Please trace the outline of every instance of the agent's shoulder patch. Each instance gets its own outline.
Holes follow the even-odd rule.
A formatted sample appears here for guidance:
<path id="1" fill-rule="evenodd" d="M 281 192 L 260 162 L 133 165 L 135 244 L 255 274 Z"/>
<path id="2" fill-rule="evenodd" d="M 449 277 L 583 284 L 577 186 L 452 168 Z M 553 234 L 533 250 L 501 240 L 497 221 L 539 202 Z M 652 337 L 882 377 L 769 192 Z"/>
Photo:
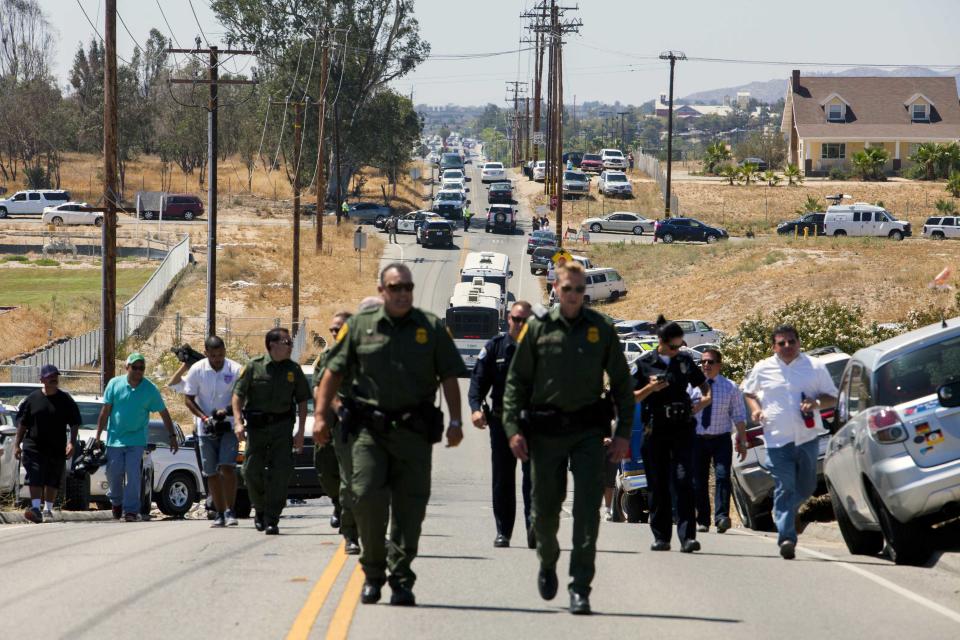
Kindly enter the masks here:
<path id="1" fill-rule="evenodd" d="M 529 327 L 529 323 L 525 323 L 520 332 L 517 339 L 518 344 L 522 343 L 528 331 Z"/>
<path id="2" fill-rule="evenodd" d="M 345 321 L 339 330 L 336 336 L 336 342 L 339 343 L 344 340 L 347 336 L 349 332 L 349 324 Z"/>

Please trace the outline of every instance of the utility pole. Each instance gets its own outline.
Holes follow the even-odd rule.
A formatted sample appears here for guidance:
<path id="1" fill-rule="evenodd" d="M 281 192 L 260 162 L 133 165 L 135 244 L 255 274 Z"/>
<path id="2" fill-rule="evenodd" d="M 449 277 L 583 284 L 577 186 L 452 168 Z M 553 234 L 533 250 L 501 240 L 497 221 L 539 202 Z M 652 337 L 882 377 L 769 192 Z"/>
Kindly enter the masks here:
<path id="1" fill-rule="evenodd" d="M 324 140 L 324 128 L 326 116 L 326 96 L 329 61 L 329 47 L 328 38 L 325 33 L 322 49 L 321 60 L 319 107 L 318 145 L 317 166 L 317 189 L 315 247 L 315 253 L 319 254 L 323 248 L 323 226 L 324 220 L 323 215 L 325 207 L 327 187 L 327 177 L 324 171 L 326 164 L 326 158 Z"/>
<path id="2" fill-rule="evenodd" d="M 523 91 L 521 85 L 526 86 L 527 82 L 513 81 L 506 81 L 507 91 L 513 95 L 505 97 L 507 102 L 512 100 L 513 106 L 513 129 L 512 166 L 516 167 L 519 163 L 522 144 L 519 109 L 519 96 Z"/>
<path id="3" fill-rule="evenodd" d="M 625 151 L 626 149 L 625 131 L 624 124 L 624 116 L 629 114 L 629 111 L 620 111 L 616 113 L 620 116 L 621 131 L 621 135 L 620 139 L 621 149 Z"/>
<path id="4" fill-rule="evenodd" d="M 301 216 L 300 187 L 300 167 L 304 103 L 298 101 L 294 106 L 295 117 L 294 128 L 294 169 L 293 190 L 294 194 L 293 207 L 293 244 L 292 267 L 291 330 L 293 336 L 297 335 L 299 328 L 300 274 L 300 230 Z M 318 209 L 317 216 L 321 216 L 322 212 Z M 322 217 L 319 222 L 322 223 Z"/>
<path id="5" fill-rule="evenodd" d="M 663 60 L 669 60 L 670 64 L 669 97 L 668 126 L 667 157 L 667 173 L 664 194 L 665 202 L 665 206 L 664 210 L 666 219 L 671 217 L 671 190 L 672 168 L 672 147 L 673 125 L 673 114 L 674 76 L 675 64 L 677 60 L 687 60 L 684 52 L 667 51 L 660 54 L 659 58 Z"/>
<path id="6" fill-rule="evenodd" d="M 524 97 L 525 105 L 524 128 L 525 149 L 524 160 L 525 161 L 529 160 L 531 156 L 530 124 L 530 100 L 529 96 Z"/>
<path id="7" fill-rule="evenodd" d="M 168 48 L 167 53 L 209 54 L 208 77 L 207 81 L 191 79 L 170 79 L 171 84 L 193 84 L 204 83 L 209 85 L 209 99 L 206 108 L 208 112 L 208 201 L 207 212 L 208 224 L 207 257 L 206 321 L 205 332 L 207 336 L 216 335 L 216 329 L 217 218 L 218 212 L 218 85 L 223 84 L 250 85 L 256 84 L 257 80 L 221 80 L 218 73 L 220 53 L 235 55 L 256 55 L 257 51 L 228 49 L 222 50 L 215 46 L 204 49 L 199 48 L 199 37 L 195 49 Z"/>
<path id="8" fill-rule="evenodd" d="M 118 125 L 117 102 L 116 6 L 116 0 L 105 0 L 104 42 L 105 48 L 104 73 L 104 133 L 103 137 L 104 159 L 104 205 L 106 209 L 102 229 L 102 259 L 101 274 L 102 280 L 101 313 L 101 373 L 100 388 L 102 393 L 116 371 L 116 286 L 117 162 L 118 155 L 117 142 Z"/>
<path id="9" fill-rule="evenodd" d="M 523 40 L 524 43 L 534 44 L 534 80 L 533 131 L 538 140 L 542 131 L 542 80 L 544 65 L 544 56 L 546 45 L 546 35 L 549 15 L 549 6 L 546 0 L 543 0 L 533 8 L 519 17 L 532 20 L 527 29 L 534 32 L 534 40 Z M 533 144 L 533 162 L 539 161 L 539 144 Z"/>

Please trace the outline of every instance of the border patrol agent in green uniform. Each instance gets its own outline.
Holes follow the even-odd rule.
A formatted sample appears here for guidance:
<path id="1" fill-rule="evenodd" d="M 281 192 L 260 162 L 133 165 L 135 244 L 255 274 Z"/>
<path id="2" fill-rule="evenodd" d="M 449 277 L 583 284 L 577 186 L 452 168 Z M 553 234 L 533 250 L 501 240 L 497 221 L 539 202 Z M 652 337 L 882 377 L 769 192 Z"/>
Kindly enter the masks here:
<path id="1" fill-rule="evenodd" d="M 449 333 L 435 316 L 412 306 L 414 285 L 409 267 L 395 262 L 381 271 L 379 291 L 384 301 L 383 307 L 359 312 L 345 323 L 327 361 L 317 396 L 317 443 L 330 438 L 330 410 L 334 394 L 344 380 L 354 380 L 356 401 L 342 403 L 341 424 L 355 432 L 352 486 L 355 497 L 355 514 L 362 544 L 360 559 L 366 577 L 360 600 L 365 604 L 378 602 L 389 567 L 392 605 L 416 605 L 412 589 L 416 576 L 410 566 L 417 553 L 421 528 L 430 494 L 432 447 L 443 435 L 443 413 L 434 404 L 438 385 L 442 386 L 451 418 L 446 433 L 448 447 L 457 446 L 462 439 L 460 393 L 457 378 L 467 371 Z M 387 531 L 387 514 L 392 507 L 388 548 L 384 541 Z"/>
<path id="2" fill-rule="evenodd" d="M 609 437 L 615 407 L 618 426 L 607 455 L 616 463 L 627 456 L 634 408 L 633 383 L 613 323 L 597 312 L 583 306 L 586 278 L 581 264 L 573 262 L 558 266 L 554 290 L 560 306 L 531 317 L 518 337 L 518 346 L 508 373 L 504 398 L 504 426 L 514 454 L 522 461 L 531 460 L 532 490 L 532 520 L 541 567 L 538 578 L 539 595 L 548 601 L 556 595 L 558 585 L 556 566 L 560 552 L 557 536 L 560 510 L 566 491 L 566 473 L 569 465 L 574 481 L 573 536 L 569 570 L 570 612 L 576 614 L 590 614 L 589 595 L 595 571 L 595 556 L 603 488 L 605 437 Z M 609 378 L 613 400 L 603 397 L 605 372 Z"/>
<path id="3" fill-rule="evenodd" d="M 346 555 L 356 555 L 360 553 L 357 527 L 353 511 L 353 500 L 350 482 L 353 470 L 352 455 L 353 435 L 346 432 L 341 428 L 339 418 L 335 414 L 331 430 L 331 442 L 325 445 L 315 445 L 314 461 L 323 490 L 333 501 L 335 510 L 330 519 L 331 526 L 339 529 L 343 536 Z M 326 366 L 326 361 L 330 354 L 330 349 L 321 354 L 315 366 L 313 375 L 314 397 Z M 345 322 L 353 315 L 347 311 L 339 311 L 334 316 L 330 325 L 331 333 L 336 336 Z M 352 397 L 352 383 L 341 387 L 336 404 L 338 409 L 343 397 Z M 317 423 L 315 412 L 314 428 L 314 440 L 317 435 Z M 318 404 L 315 400 L 315 411 Z"/>
<path id="4" fill-rule="evenodd" d="M 279 534 L 278 522 L 287 498 L 289 480 L 294 470 L 293 449 L 302 452 L 308 399 L 310 395 L 309 384 L 299 364 L 290 360 L 293 342 L 287 329 L 275 328 L 266 333 L 265 343 L 268 353 L 254 358 L 242 369 L 234 388 L 232 403 L 235 419 L 235 431 L 239 440 L 248 440 L 243 467 L 243 475 L 252 503 L 256 510 L 255 527 L 269 535 Z M 293 428 L 295 414 L 298 419 L 298 429 L 294 436 Z"/>

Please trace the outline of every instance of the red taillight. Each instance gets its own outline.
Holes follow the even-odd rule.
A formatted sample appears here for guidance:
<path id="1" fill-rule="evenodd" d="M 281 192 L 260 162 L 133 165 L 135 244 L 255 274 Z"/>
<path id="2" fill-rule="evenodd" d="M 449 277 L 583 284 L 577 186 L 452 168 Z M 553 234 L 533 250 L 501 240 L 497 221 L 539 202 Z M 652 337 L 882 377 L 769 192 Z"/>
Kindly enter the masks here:
<path id="1" fill-rule="evenodd" d="M 747 448 L 752 448 L 763 445 L 763 427 L 760 425 L 746 429 L 745 434 L 747 442 Z"/>
<path id="2" fill-rule="evenodd" d="M 871 437 L 877 442 L 883 444 L 891 444 L 904 441 L 907 437 L 907 431 L 899 415 L 894 409 L 887 407 L 874 407 L 868 410 L 867 421 Z"/>

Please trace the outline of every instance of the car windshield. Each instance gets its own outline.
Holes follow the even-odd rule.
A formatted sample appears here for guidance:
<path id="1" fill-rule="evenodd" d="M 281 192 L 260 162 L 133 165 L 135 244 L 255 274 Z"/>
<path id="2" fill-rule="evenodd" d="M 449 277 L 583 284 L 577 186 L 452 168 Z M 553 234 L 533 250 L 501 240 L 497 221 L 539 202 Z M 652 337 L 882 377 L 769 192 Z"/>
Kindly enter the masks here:
<path id="1" fill-rule="evenodd" d="M 0 387 L 0 404 L 15 406 L 19 404 L 21 400 L 34 391 L 40 388 L 39 386 L 29 386 L 7 385 Z"/>
<path id="2" fill-rule="evenodd" d="M 96 428 L 99 416 L 103 403 L 99 401 L 91 401 L 77 400 L 76 403 L 80 411 L 81 419 L 81 427 L 89 429 Z"/>
<path id="3" fill-rule="evenodd" d="M 462 179 L 464 174 L 460 171 L 445 171 L 443 177 L 444 180 L 458 180 Z"/>
<path id="4" fill-rule="evenodd" d="M 618 150 L 609 150 L 605 152 L 607 156 L 614 157 L 622 157 L 622 153 Z"/>
<path id="5" fill-rule="evenodd" d="M 460 193 L 446 193 L 442 192 L 437 195 L 440 200 L 457 201 L 461 200 L 460 199 Z"/>
<path id="6" fill-rule="evenodd" d="M 503 165 L 500 163 L 489 163 L 484 167 L 487 169 L 494 169 L 498 170 L 503 169 Z"/>
<path id="7" fill-rule="evenodd" d="M 431 222 L 427 224 L 427 229 L 434 230 L 449 230 L 450 228 L 449 224 L 444 222 Z"/>
<path id="8" fill-rule="evenodd" d="M 895 360 L 881 366 L 876 373 L 876 400 L 873 404 L 883 406 L 893 406 L 935 393 L 939 386 L 951 380 L 956 380 L 960 371 L 960 336 L 953 336 L 941 342 L 932 344 L 901 356 Z"/>
<path id="9" fill-rule="evenodd" d="M 600 156 L 595 154 L 585 154 L 582 159 L 582 161 L 597 161 L 601 160 Z"/>
<path id="10" fill-rule="evenodd" d="M 586 177 L 582 174 L 575 172 L 564 172 L 564 179 L 571 181 L 576 181 L 581 182 L 586 180 Z"/>
<path id="11" fill-rule="evenodd" d="M 626 176 L 622 174 L 608 174 L 606 178 L 606 182 L 627 182 Z"/>

